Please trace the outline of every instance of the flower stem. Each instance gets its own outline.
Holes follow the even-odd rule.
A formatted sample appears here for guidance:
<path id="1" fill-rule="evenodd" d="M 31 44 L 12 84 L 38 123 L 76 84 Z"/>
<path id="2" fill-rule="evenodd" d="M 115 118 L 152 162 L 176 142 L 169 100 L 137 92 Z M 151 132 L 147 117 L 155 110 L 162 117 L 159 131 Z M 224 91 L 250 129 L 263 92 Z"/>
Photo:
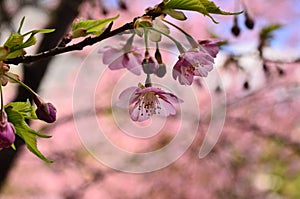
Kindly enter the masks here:
<path id="1" fill-rule="evenodd" d="M 150 74 L 147 74 L 147 77 L 145 83 L 145 87 L 151 87 L 152 85 L 151 81 Z"/>
<path id="2" fill-rule="evenodd" d="M 151 30 L 155 31 L 165 36 L 175 43 L 175 44 L 181 54 L 182 53 L 186 52 L 186 50 L 184 48 L 179 42 L 169 35 L 159 30 L 152 27 Z"/>
<path id="3" fill-rule="evenodd" d="M 198 46 L 198 42 L 189 34 L 181 28 L 180 27 L 176 25 L 171 22 L 168 21 L 164 19 L 161 20 L 163 21 L 174 27 L 184 34 L 189 42 L 193 48 L 197 48 Z"/>
<path id="4" fill-rule="evenodd" d="M 126 43 L 124 47 L 124 52 L 128 52 L 132 49 L 132 45 L 135 35 L 135 33 L 133 33 L 129 38 Z"/>
<path id="5" fill-rule="evenodd" d="M 146 51 L 149 51 L 149 47 L 148 36 L 148 31 L 145 27 L 144 32 L 145 32 L 144 35 L 145 43 Z"/>
<path id="6" fill-rule="evenodd" d="M 12 80 L 12 81 L 16 81 L 14 82 L 18 83 L 31 93 L 36 96 L 37 96 L 39 95 L 28 86 L 21 81 L 13 77 L 6 73 L 3 75 L 5 76 Z"/>

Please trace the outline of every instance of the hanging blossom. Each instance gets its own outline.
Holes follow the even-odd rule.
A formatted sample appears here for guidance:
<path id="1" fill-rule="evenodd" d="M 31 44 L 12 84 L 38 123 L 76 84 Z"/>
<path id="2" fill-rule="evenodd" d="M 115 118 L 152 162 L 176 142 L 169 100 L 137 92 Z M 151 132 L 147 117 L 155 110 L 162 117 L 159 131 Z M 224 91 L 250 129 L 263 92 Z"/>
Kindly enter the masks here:
<path id="1" fill-rule="evenodd" d="M 125 90 L 120 94 L 119 98 L 121 102 L 129 104 L 129 110 L 130 116 L 133 121 L 140 121 L 138 122 L 144 121 L 148 119 L 152 116 L 156 114 L 167 117 L 167 116 L 176 114 L 176 110 L 173 103 L 180 103 L 184 101 L 180 99 L 175 95 L 173 94 L 154 87 L 145 87 L 139 83 L 139 87 L 130 87 Z"/>
<path id="2" fill-rule="evenodd" d="M 187 51 L 182 53 L 179 57 L 179 59 L 175 65 L 173 69 L 173 77 L 175 80 L 178 78 L 179 83 L 183 85 L 191 85 L 194 79 L 194 76 L 207 77 L 208 73 L 209 72 L 213 69 L 214 59 L 216 56 L 219 50 L 217 43 L 221 41 L 219 40 L 209 41 L 210 40 L 206 40 L 202 41 L 198 41 L 197 47 L 191 49 Z"/>
<path id="3" fill-rule="evenodd" d="M 0 114 L 0 150 L 4 148 L 8 148 L 9 147 L 14 143 L 15 139 L 15 129 L 13 125 L 9 122 L 8 122 L 6 113 L 5 112 L 2 112 L 1 116 Z"/>
<path id="4" fill-rule="evenodd" d="M 104 64 L 108 64 L 108 67 L 112 70 L 118 70 L 124 68 L 128 69 L 131 72 L 137 75 L 141 75 L 141 66 L 143 59 L 143 57 L 141 53 L 135 48 L 131 45 L 130 45 L 125 44 L 123 48 L 118 49 L 110 46 L 106 46 L 98 51 L 99 53 L 103 53 L 103 62 Z"/>

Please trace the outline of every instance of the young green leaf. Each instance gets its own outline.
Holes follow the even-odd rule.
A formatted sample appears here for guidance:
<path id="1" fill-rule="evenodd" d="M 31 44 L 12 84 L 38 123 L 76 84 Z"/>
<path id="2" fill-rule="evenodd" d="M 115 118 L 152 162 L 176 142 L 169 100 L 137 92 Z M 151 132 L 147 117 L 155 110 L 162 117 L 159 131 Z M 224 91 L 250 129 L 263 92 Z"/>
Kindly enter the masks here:
<path id="1" fill-rule="evenodd" d="M 21 34 L 21 30 L 23 26 L 25 20 L 25 16 L 24 15 L 20 23 L 17 33 L 20 34 Z"/>
<path id="2" fill-rule="evenodd" d="M 22 48 L 25 48 L 35 45 L 37 41 L 35 37 L 33 36 L 29 37 L 24 43 L 23 45 L 22 43 Z"/>
<path id="3" fill-rule="evenodd" d="M 34 34 L 41 33 L 46 34 L 47 33 L 51 33 L 55 31 L 55 29 L 40 29 L 36 30 L 33 30 L 28 32 L 24 34 L 23 35 L 23 36 L 27 36 L 27 35 L 31 34 L 31 36 L 36 35 Z"/>
<path id="4" fill-rule="evenodd" d="M 186 20 L 187 18 L 183 12 L 181 11 L 177 11 L 173 9 L 165 9 L 164 8 L 163 13 L 168 15 L 172 17 L 173 18 L 177 19 L 178 20 Z"/>
<path id="5" fill-rule="evenodd" d="M 36 40 L 35 36 L 34 38 L 35 34 L 40 33 L 45 33 L 43 34 L 50 33 L 51 33 L 55 31 L 55 29 L 40 29 L 38 30 L 33 30 L 28 32 L 24 34 L 23 33 L 23 37 L 24 37 L 30 34 L 30 36 L 21 46 L 22 48 L 26 48 L 32 46 L 36 44 Z"/>
<path id="6" fill-rule="evenodd" d="M 17 57 L 22 56 L 26 54 L 26 52 L 21 48 L 22 49 L 17 49 L 8 54 L 5 58 L 6 59 L 12 59 Z"/>
<path id="7" fill-rule="evenodd" d="M 273 32 L 281 28 L 283 26 L 279 24 L 271 24 L 271 25 L 264 27 L 260 32 L 260 39 L 263 40 L 267 40 L 272 38 L 273 36 Z"/>
<path id="8" fill-rule="evenodd" d="M 73 38 L 84 37 L 90 34 L 93 35 L 98 36 L 102 34 L 106 25 L 117 19 L 120 16 L 118 15 L 116 16 L 111 18 L 107 18 L 98 20 L 81 20 L 75 21 L 72 25 L 72 36 Z"/>
<path id="9" fill-rule="evenodd" d="M 164 2 L 163 12 L 165 12 L 164 10 L 169 9 L 175 9 L 182 10 L 195 11 L 207 16 L 211 18 L 214 23 L 217 23 L 214 19 L 210 14 L 229 15 L 236 15 L 241 13 L 243 12 L 227 12 L 222 10 L 218 7 L 216 6 L 214 2 L 207 0 L 168 0 L 170 1 L 165 0 Z"/>
<path id="10" fill-rule="evenodd" d="M 35 107 L 31 105 L 30 101 L 28 100 L 25 102 L 13 102 L 9 103 L 4 107 L 6 108 L 10 108 L 18 112 L 26 119 L 38 119 L 35 112 Z"/>
<path id="11" fill-rule="evenodd" d="M 46 162 L 51 163 L 52 161 L 48 159 L 38 150 L 37 145 L 37 136 L 44 138 L 49 138 L 52 136 L 48 136 L 35 131 L 35 130 L 31 129 L 25 121 L 25 118 L 35 118 L 34 109 L 30 104 L 28 101 L 26 102 L 17 102 L 9 103 L 9 104 L 5 106 L 5 113 L 6 111 L 8 117 L 8 121 L 12 123 L 13 124 L 16 131 L 16 134 L 22 138 L 25 142 L 28 149 L 38 157 Z"/>
<path id="12" fill-rule="evenodd" d="M 4 46 L 8 47 L 10 49 L 11 53 L 12 51 L 20 49 L 20 47 L 23 43 L 23 41 L 24 37 L 18 33 L 11 33 L 11 34 L 4 44 Z"/>
<path id="13" fill-rule="evenodd" d="M 21 29 L 24 23 L 25 17 L 23 17 L 20 23 L 17 33 L 11 33 L 11 34 L 2 47 L 0 47 L 0 60 L 16 58 L 17 57 L 25 55 L 26 53 L 23 49 L 32 46 L 36 44 L 36 41 L 35 34 L 40 33 L 50 33 L 56 30 L 54 29 L 43 29 L 33 30 L 28 32 L 24 34 L 21 34 Z M 24 38 L 29 34 L 29 38 L 24 42 Z"/>

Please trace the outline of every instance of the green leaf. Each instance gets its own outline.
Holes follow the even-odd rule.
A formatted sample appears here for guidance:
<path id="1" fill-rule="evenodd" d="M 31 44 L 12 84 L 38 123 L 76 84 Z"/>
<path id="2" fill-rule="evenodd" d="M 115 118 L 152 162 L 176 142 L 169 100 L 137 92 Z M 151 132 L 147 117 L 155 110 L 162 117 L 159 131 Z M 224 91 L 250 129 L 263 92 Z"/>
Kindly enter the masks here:
<path id="1" fill-rule="evenodd" d="M 12 59 L 17 57 L 22 56 L 26 54 L 26 52 L 21 48 L 22 49 L 18 49 L 13 51 L 6 56 L 5 59 Z"/>
<path id="2" fill-rule="evenodd" d="M 55 31 L 55 29 L 40 29 L 38 30 L 33 30 L 28 32 L 24 34 L 23 33 L 23 37 L 24 37 L 30 34 L 30 36 L 21 46 L 21 48 L 26 48 L 32 46 L 36 44 L 36 40 L 35 36 L 34 38 L 35 34 L 40 33 L 45 33 L 43 34 L 50 33 L 51 33 Z"/>
<path id="3" fill-rule="evenodd" d="M 33 30 L 28 32 L 22 35 L 25 36 L 31 34 L 31 36 L 36 35 L 34 34 L 41 33 L 46 34 L 47 33 L 51 33 L 55 31 L 55 29 L 40 29 L 36 30 Z"/>
<path id="4" fill-rule="evenodd" d="M 164 8 L 163 13 L 168 15 L 178 20 L 186 20 L 187 18 L 183 12 L 181 11 L 177 11 L 173 9 L 165 9 Z"/>
<path id="5" fill-rule="evenodd" d="M 271 25 L 264 27 L 260 32 L 260 39 L 263 40 L 271 39 L 273 36 L 273 32 L 283 27 L 281 26 L 283 25 L 277 24 L 271 24 Z"/>
<path id="6" fill-rule="evenodd" d="M 21 30 L 25 20 L 25 16 L 24 15 L 20 23 L 17 33 L 20 34 L 21 34 Z"/>
<path id="7" fill-rule="evenodd" d="M 25 142 L 28 149 L 37 156 L 44 161 L 50 163 L 54 161 L 48 159 L 38 150 L 37 145 L 37 136 L 44 138 L 49 138 L 52 136 L 48 136 L 35 131 L 35 130 L 31 129 L 25 121 L 25 118 L 35 118 L 36 116 L 34 112 L 34 108 L 30 105 L 29 101 L 25 102 L 14 102 L 10 103 L 5 106 L 5 112 L 7 113 L 8 117 L 8 121 L 12 123 L 13 124 L 16 131 L 16 134 L 22 138 Z"/>
<path id="8" fill-rule="evenodd" d="M 106 25 L 115 20 L 120 16 L 118 15 L 116 16 L 111 18 L 107 18 L 99 20 L 83 20 L 75 21 L 72 25 L 72 36 L 73 38 L 84 37 L 90 34 L 93 35 L 98 36 L 102 34 Z"/>
<path id="9" fill-rule="evenodd" d="M 19 49 L 19 45 L 20 47 L 23 43 L 23 41 L 24 37 L 18 33 L 11 33 L 10 37 L 8 38 L 4 44 L 4 46 L 8 47 L 10 50 L 11 51 L 17 50 Z"/>
<path id="10" fill-rule="evenodd" d="M 23 45 L 22 43 L 22 48 L 25 48 L 35 45 L 37 41 L 35 37 L 33 36 L 29 37 L 24 43 Z"/>
<path id="11" fill-rule="evenodd" d="M 170 1 L 164 0 L 164 4 L 163 11 L 164 13 L 166 9 L 175 9 L 182 10 L 195 11 L 207 16 L 211 18 L 214 23 L 217 23 L 214 19 L 210 14 L 229 15 L 236 15 L 241 13 L 243 12 L 227 12 L 222 10 L 218 7 L 216 6 L 214 2 L 207 0 L 168 0 Z"/>
<path id="12" fill-rule="evenodd" d="M 13 102 L 9 103 L 4 107 L 6 108 L 10 108 L 18 112 L 26 119 L 38 119 L 35 112 L 35 107 L 31 105 L 30 101 L 28 100 L 25 102 Z"/>
<path id="13" fill-rule="evenodd" d="M 23 17 L 20 23 L 17 33 L 11 33 L 11 34 L 4 44 L 3 47 L 0 47 L 0 60 L 16 58 L 17 57 L 25 55 L 26 53 L 23 49 L 31 46 L 36 44 L 36 38 L 33 36 L 38 33 L 50 33 L 56 30 L 54 29 L 43 29 L 33 30 L 26 33 L 22 35 L 21 33 L 21 29 L 24 23 L 25 17 Z M 29 34 L 29 38 L 24 42 L 24 38 Z M 7 48 L 7 52 L 5 52 L 5 48 Z"/>

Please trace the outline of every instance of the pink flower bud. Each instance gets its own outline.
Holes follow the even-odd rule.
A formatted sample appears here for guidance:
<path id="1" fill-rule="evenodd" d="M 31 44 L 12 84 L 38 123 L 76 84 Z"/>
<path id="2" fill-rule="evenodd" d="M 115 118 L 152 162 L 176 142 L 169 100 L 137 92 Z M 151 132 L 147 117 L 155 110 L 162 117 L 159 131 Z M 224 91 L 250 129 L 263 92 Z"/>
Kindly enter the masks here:
<path id="1" fill-rule="evenodd" d="M 45 103 L 41 98 L 36 96 L 35 98 L 34 96 L 34 101 L 37 106 L 37 108 L 35 112 L 38 118 L 39 119 L 44 121 L 48 123 L 52 123 L 56 121 L 56 109 L 53 104 L 49 103 Z"/>
<path id="2" fill-rule="evenodd" d="M 7 117 L 5 112 L 3 112 L 1 117 L 0 120 L 0 151 L 3 148 L 7 148 L 11 146 L 14 143 L 15 139 L 15 130 L 13 125 L 7 121 Z"/>

